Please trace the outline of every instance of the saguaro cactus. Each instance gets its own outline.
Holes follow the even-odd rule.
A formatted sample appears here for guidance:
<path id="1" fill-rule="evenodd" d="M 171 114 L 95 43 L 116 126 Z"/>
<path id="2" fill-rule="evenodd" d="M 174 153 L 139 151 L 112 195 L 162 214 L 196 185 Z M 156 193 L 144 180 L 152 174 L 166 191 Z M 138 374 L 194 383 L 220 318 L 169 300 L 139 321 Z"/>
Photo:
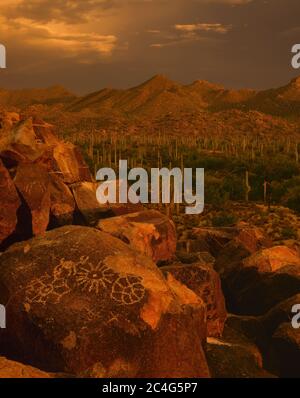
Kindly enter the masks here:
<path id="1" fill-rule="evenodd" d="M 251 191 L 251 187 L 249 183 L 249 172 L 250 171 L 246 170 L 245 179 L 245 199 L 247 203 L 249 200 L 249 194 Z"/>

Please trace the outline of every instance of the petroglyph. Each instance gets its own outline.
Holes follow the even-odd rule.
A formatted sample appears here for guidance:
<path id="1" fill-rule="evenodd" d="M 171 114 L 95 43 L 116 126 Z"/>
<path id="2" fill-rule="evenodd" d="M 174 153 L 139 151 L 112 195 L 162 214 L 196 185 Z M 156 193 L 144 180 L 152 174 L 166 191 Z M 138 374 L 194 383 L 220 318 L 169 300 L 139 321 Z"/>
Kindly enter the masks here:
<path id="1" fill-rule="evenodd" d="M 45 305 L 47 302 L 55 304 L 58 304 L 65 295 L 70 293 L 74 288 L 78 288 L 80 291 L 97 296 L 99 295 L 106 296 L 119 305 L 132 305 L 141 302 L 145 295 L 145 289 L 142 283 L 142 278 L 133 275 L 119 274 L 107 266 L 101 261 L 97 265 L 90 262 L 89 257 L 81 257 L 78 263 L 61 259 L 60 263 L 54 268 L 52 274 L 47 274 L 33 280 L 27 286 L 25 295 L 27 303 L 37 303 Z M 97 318 L 99 314 L 94 313 L 93 319 Z"/>
<path id="2" fill-rule="evenodd" d="M 87 290 L 88 292 L 93 293 L 99 294 L 101 289 L 107 289 L 113 282 L 116 277 L 116 273 L 111 269 L 107 267 L 101 262 L 96 265 L 89 263 L 84 266 L 80 267 L 78 273 L 77 271 L 76 278 L 77 284 L 81 287 L 83 291 Z"/>
<path id="3" fill-rule="evenodd" d="M 61 300 L 64 295 L 68 294 L 71 290 L 66 281 L 62 280 L 54 280 L 50 275 L 46 275 L 39 278 L 34 279 L 28 286 L 26 290 L 26 300 L 30 303 L 37 303 L 45 305 L 48 301 L 48 303 L 58 304 Z"/>
<path id="4" fill-rule="evenodd" d="M 123 277 L 119 277 L 112 286 L 111 299 L 119 303 L 119 304 L 130 305 L 135 304 L 139 302 L 144 298 L 145 294 L 145 288 L 141 283 L 143 278 L 130 275 Z"/>

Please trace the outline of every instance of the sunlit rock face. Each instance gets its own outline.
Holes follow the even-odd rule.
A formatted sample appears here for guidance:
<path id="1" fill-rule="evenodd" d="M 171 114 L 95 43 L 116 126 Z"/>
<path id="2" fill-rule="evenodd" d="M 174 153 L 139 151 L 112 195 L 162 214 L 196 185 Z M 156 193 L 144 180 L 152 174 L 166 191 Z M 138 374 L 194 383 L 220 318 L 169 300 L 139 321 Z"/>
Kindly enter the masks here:
<path id="1" fill-rule="evenodd" d="M 131 248 L 152 258 L 155 262 L 160 261 L 165 261 L 170 260 L 174 257 L 176 249 L 176 231 L 174 223 L 169 218 L 157 211 L 151 210 L 145 211 L 102 220 L 97 224 L 97 228 L 114 236 L 119 238 L 130 245 Z"/>
<path id="2" fill-rule="evenodd" d="M 53 377 L 53 376 L 36 368 L 29 366 L 13 361 L 7 359 L 3 357 L 0 357 L 0 378 L 48 378 Z"/>
<path id="3" fill-rule="evenodd" d="M 82 156 L 77 147 L 70 143 L 63 142 L 55 135 L 53 126 L 37 119 L 29 118 L 7 128 L 3 128 L 0 132 L 0 155 L 8 169 L 23 163 L 36 163 L 41 166 L 42 165 L 50 172 L 58 174 L 66 183 L 74 183 L 80 181 L 91 181 L 92 179 L 88 167 L 84 161 Z"/>
<path id="4" fill-rule="evenodd" d="M 210 376 L 201 344 L 206 336 L 205 307 L 201 299 L 186 287 L 179 289 L 176 280 L 166 282 L 162 274 L 150 258 L 136 253 L 118 239 L 92 228 L 71 226 L 66 226 L 46 233 L 43 237 L 38 237 L 12 246 L 0 256 L 0 302 L 7 303 L 7 329 L 3 330 L 0 346 L 0 350 L 44 370 L 100 377 L 193 377 Z"/>

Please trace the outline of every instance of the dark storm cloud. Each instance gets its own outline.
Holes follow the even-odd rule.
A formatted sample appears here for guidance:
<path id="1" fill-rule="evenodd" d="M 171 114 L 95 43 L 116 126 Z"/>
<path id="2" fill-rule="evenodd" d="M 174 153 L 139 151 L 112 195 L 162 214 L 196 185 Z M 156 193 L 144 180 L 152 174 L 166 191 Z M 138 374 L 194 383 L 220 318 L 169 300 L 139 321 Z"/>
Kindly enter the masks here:
<path id="1" fill-rule="evenodd" d="M 232 87 L 245 87 L 264 88 L 284 84 L 298 73 L 290 67 L 292 45 L 300 42 L 300 24 L 298 20 L 300 13 L 300 0 L 75 0 L 2 0 L 0 6 L 0 41 L 6 44 L 8 52 L 8 69 L 0 75 L 0 87 L 45 86 L 56 83 L 64 84 L 74 90 L 85 92 L 95 90 L 107 85 L 124 87 L 139 83 L 157 73 L 163 73 L 174 79 L 187 83 L 197 79 L 205 79 Z"/>

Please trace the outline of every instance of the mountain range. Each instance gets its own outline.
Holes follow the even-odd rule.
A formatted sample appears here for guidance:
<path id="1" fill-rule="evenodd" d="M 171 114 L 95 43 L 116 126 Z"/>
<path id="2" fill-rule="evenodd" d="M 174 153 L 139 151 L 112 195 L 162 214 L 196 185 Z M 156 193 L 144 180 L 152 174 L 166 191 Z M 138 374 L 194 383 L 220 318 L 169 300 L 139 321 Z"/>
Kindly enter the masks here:
<path id="1" fill-rule="evenodd" d="M 55 86 L 43 89 L 0 90 L 0 106 L 14 106 L 22 109 L 31 105 L 40 104 L 50 106 L 60 104 L 69 112 L 80 112 L 86 110 L 100 114 L 112 113 L 117 115 L 139 117 L 159 117 L 166 114 L 195 113 L 206 111 L 219 111 L 229 109 L 252 110 L 279 116 L 300 116 L 300 77 L 294 79 L 284 87 L 260 91 L 248 89 L 235 90 L 227 89 L 220 85 L 201 80 L 196 81 L 188 85 L 183 85 L 173 81 L 162 75 L 157 75 L 144 83 L 135 87 L 127 89 L 121 89 L 105 88 L 84 96 L 77 96 L 61 86 Z"/>

